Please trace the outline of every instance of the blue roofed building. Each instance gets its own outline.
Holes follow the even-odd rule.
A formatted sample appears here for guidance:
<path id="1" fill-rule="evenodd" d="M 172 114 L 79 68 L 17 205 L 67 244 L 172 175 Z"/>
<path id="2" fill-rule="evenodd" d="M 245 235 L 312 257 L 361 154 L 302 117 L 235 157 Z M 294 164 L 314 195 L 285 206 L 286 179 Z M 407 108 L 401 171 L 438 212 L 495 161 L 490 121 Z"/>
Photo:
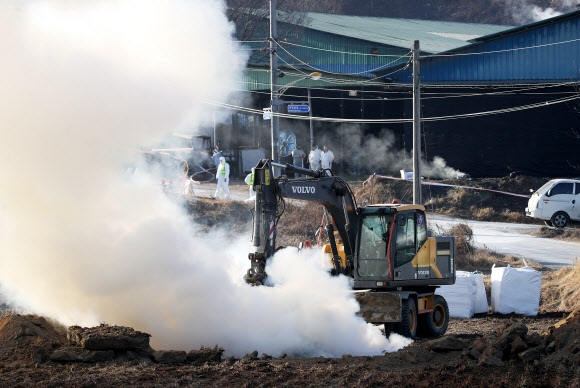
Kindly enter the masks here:
<path id="1" fill-rule="evenodd" d="M 278 84 L 286 101 L 304 101 L 310 97 L 316 143 L 331 143 L 342 169 L 396 173 L 412 149 L 412 80 L 411 49 L 415 40 L 420 44 L 420 66 L 423 154 L 428 162 L 438 155 L 453 169 L 475 176 L 502 176 L 518 171 L 534 175 L 563 177 L 580 175 L 580 104 L 578 99 L 580 75 L 580 10 L 521 27 L 307 13 L 292 24 L 284 22 L 286 14 L 278 12 Z M 264 29 L 244 45 L 254 50 L 240 87 L 251 95 L 254 109 L 260 110 L 270 105 L 270 81 L 267 18 Z M 281 130 L 293 131 L 302 144 L 309 142 L 308 121 L 282 117 Z M 252 138 L 260 138 L 262 145 L 269 142 L 269 123 L 256 116 Z M 321 79 L 312 80 L 307 75 L 314 71 L 322 73 Z M 368 146 L 382 141 L 386 146 Z"/>

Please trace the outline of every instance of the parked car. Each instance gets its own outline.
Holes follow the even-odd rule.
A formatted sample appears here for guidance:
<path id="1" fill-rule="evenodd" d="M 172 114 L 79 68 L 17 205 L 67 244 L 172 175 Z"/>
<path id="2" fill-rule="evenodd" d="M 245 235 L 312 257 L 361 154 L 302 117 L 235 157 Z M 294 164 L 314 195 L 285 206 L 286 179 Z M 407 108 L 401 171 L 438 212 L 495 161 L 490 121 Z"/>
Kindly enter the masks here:
<path id="1" fill-rule="evenodd" d="M 528 202 L 528 206 L 525 210 L 526 216 L 544 220 L 546 225 L 560 228 L 564 228 L 572 221 L 580 221 L 580 180 L 570 179 L 554 179 L 549 181 L 540 188 L 534 192 Z"/>

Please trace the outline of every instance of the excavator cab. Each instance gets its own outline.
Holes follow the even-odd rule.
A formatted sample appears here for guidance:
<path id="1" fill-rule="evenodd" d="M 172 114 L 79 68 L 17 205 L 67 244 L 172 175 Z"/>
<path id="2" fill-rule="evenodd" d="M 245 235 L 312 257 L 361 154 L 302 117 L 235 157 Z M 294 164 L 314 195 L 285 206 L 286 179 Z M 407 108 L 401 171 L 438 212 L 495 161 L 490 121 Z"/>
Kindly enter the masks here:
<path id="1" fill-rule="evenodd" d="M 355 288 L 368 288 L 383 287 L 388 288 L 401 287 L 417 284 L 417 280 L 428 280 L 430 285 L 454 284 L 455 279 L 452 250 L 453 238 L 446 239 L 441 237 L 428 237 L 424 206 L 415 205 L 387 204 L 389 205 L 374 205 L 357 209 L 359 225 L 355 247 L 355 269 L 354 274 Z"/>

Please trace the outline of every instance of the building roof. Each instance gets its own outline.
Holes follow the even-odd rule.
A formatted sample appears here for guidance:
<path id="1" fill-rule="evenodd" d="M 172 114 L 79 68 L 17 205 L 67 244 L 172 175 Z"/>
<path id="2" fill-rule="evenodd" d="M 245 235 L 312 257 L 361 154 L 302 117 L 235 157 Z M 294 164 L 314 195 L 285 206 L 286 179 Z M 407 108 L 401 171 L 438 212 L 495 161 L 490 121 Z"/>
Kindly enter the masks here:
<path id="1" fill-rule="evenodd" d="M 356 16 L 316 13 L 308 12 L 300 24 L 304 27 L 314 30 L 398 47 L 411 48 L 414 40 L 420 40 L 421 50 L 430 53 L 437 53 L 454 49 L 469 44 L 469 41 L 486 35 L 494 34 L 514 28 L 512 26 L 462 23 L 437 21 Z"/>

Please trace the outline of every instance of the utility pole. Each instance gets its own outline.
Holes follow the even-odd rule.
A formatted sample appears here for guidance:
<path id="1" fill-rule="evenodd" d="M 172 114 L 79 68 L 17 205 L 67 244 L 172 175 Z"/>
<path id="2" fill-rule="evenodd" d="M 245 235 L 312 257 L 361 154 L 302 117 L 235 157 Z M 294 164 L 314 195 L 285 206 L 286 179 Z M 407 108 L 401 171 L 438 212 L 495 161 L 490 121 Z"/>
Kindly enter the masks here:
<path id="1" fill-rule="evenodd" d="M 311 99 L 311 90 L 309 86 L 308 91 L 307 100 L 309 108 L 309 118 L 310 138 L 310 147 L 311 149 L 314 144 L 313 127 L 313 123 L 312 116 L 313 118 Z"/>
<path id="2" fill-rule="evenodd" d="M 278 152 L 279 122 L 278 114 L 281 105 L 281 101 L 279 96 L 278 79 L 278 68 L 277 45 L 277 18 L 276 14 L 277 0 L 270 0 L 270 35 L 269 39 L 270 43 L 270 63 L 271 85 L 271 136 L 272 160 L 279 163 Z M 273 169 L 274 175 L 276 175 L 276 169 Z"/>
<path id="3" fill-rule="evenodd" d="M 421 176 L 420 167 L 421 145 L 421 125 L 420 74 L 420 69 L 419 54 L 420 56 L 419 40 L 414 41 L 412 50 L 413 54 L 412 58 L 413 62 L 413 204 L 422 204 L 421 193 Z"/>

